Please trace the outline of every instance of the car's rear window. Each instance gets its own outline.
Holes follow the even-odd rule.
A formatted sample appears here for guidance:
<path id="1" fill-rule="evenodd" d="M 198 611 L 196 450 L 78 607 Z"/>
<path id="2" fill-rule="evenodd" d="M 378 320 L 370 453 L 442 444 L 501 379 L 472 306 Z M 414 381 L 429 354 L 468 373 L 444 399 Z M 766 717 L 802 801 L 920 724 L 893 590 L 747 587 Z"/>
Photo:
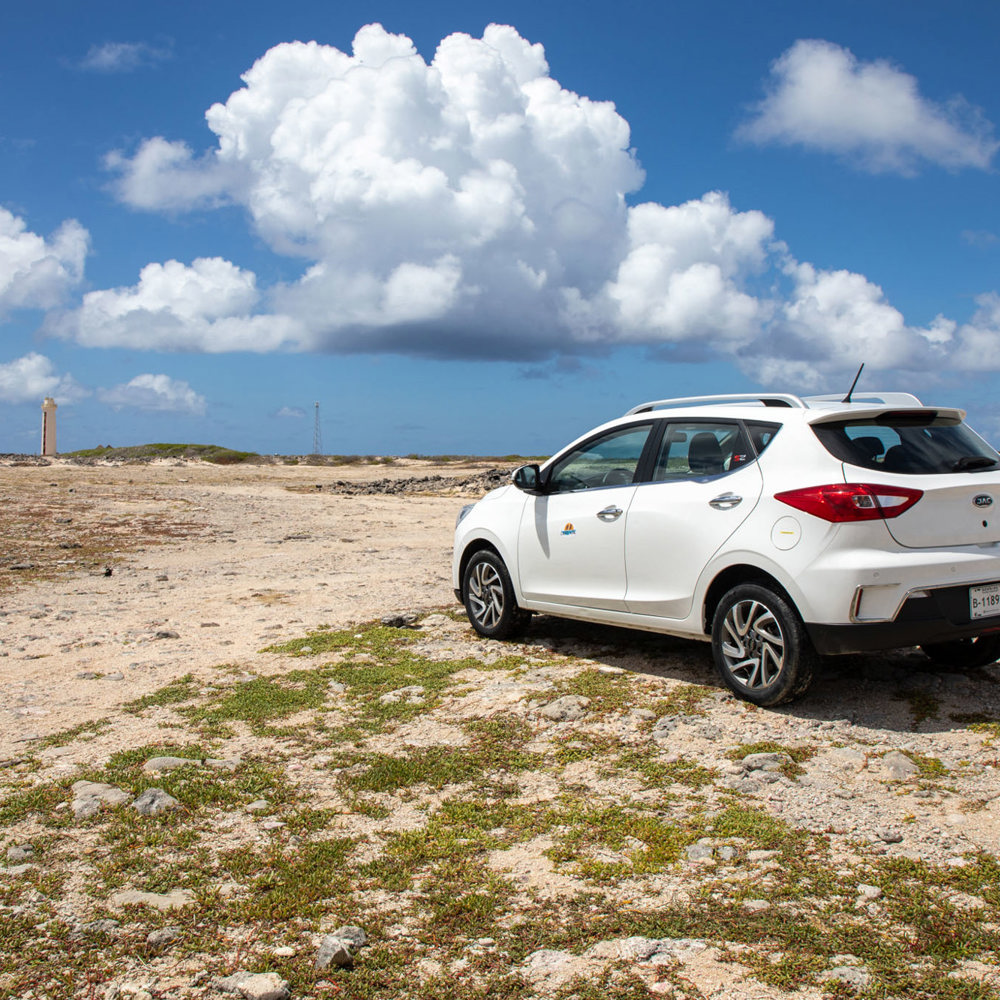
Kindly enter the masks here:
<path id="1" fill-rule="evenodd" d="M 829 452 L 843 462 L 863 468 L 910 475 L 984 471 L 1000 467 L 1000 455 L 959 419 L 932 411 L 891 411 L 872 417 L 848 419 L 812 425 L 814 432 Z"/>

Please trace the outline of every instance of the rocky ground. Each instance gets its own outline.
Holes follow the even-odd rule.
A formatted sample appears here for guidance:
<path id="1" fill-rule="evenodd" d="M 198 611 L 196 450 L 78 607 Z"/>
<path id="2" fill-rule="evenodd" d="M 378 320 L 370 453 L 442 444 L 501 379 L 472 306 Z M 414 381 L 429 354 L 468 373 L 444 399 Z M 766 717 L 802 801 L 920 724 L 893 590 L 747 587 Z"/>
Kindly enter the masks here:
<path id="1" fill-rule="evenodd" d="M 0 851 L 0 997 L 582 998 L 1000 997 L 1000 666 L 969 673 L 932 672 L 919 651 L 831 660 L 804 701 L 776 710 L 755 709 L 718 688 L 706 645 L 537 617 L 519 642 L 479 640 L 450 598 L 449 543 L 456 507 L 488 468 L 222 469 L 189 466 L 0 468 L 10 558 L 0 572 Z"/>

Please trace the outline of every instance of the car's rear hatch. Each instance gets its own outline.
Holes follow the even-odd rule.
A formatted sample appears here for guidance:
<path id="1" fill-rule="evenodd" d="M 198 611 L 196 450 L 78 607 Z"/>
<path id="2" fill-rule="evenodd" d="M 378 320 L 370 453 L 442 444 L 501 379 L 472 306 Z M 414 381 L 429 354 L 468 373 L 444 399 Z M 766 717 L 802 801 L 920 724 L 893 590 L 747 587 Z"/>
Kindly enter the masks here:
<path id="1" fill-rule="evenodd" d="M 961 410 L 921 409 L 842 414 L 813 422 L 813 429 L 826 448 L 843 462 L 844 482 L 863 482 L 923 491 L 918 501 L 896 516 L 887 513 L 885 524 L 898 544 L 912 549 L 976 544 L 985 545 L 1000 542 L 1000 455 L 963 423 Z"/>

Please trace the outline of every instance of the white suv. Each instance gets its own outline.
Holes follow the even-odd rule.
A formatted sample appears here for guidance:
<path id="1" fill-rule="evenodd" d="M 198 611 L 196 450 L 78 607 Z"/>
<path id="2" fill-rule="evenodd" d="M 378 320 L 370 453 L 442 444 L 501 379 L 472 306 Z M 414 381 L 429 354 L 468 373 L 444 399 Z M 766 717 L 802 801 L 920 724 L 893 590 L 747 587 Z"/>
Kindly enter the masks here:
<path id="1" fill-rule="evenodd" d="M 804 693 L 811 680 L 818 656 L 919 645 L 938 664 L 972 668 L 1000 658 L 1000 508 L 1000 455 L 964 423 L 964 410 L 925 406 L 911 394 L 865 394 L 845 400 L 827 396 L 803 398 L 787 394 L 697 397 L 646 402 L 581 437 L 543 464 L 516 470 L 510 483 L 462 510 L 456 526 L 452 581 L 475 629 L 484 636 L 502 639 L 516 634 L 532 611 L 710 641 L 722 679 L 738 696 L 761 705 L 775 705 Z"/>

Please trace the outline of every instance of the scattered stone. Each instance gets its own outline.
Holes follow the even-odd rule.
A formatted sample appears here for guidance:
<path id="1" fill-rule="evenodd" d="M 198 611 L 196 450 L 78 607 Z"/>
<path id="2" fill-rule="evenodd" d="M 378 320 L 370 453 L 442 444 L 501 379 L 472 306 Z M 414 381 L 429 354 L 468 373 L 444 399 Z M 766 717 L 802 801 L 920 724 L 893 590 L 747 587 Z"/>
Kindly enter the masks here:
<path id="1" fill-rule="evenodd" d="M 753 753 L 742 758 L 742 764 L 749 771 L 779 772 L 795 763 L 789 754 L 781 752 L 769 752 L 767 753 Z"/>
<path id="2" fill-rule="evenodd" d="M 841 965 L 820 974 L 819 979 L 824 980 L 836 980 L 858 990 L 864 989 L 871 983 L 871 976 L 861 968 Z"/>
<path id="3" fill-rule="evenodd" d="M 11 565 L 9 568 L 13 571 L 29 571 L 35 569 L 35 564 L 28 562 L 24 562 Z"/>
<path id="4" fill-rule="evenodd" d="M 205 766 L 217 770 L 230 772 L 234 772 L 238 769 L 242 762 L 242 757 L 236 757 L 227 759 L 205 758 L 202 762 Z"/>
<path id="5" fill-rule="evenodd" d="M 154 639 L 160 640 L 171 639 L 176 639 L 180 638 L 179 633 L 173 630 L 159 630 L 154 635 Z"/>
<path id="6" fill-rule="evenodd" d="M 590 703 L 590 698 L 574 695 L 567 695 L 549 702 L 540 709 L 540 714 L 546 718 L 555 721 L 575 721 L 583 718 Z"/>
<path id="7" fill-rule="evenodd" d="M 118 672 L 114 672 L 104 675 L 103 679 L 111 681 L 119 681 L 124 680 L 124 674 L 119 671 Z"/>
<path id="8" fill-rule="evenodd" d="M 656 721 L 656 713 L 651 710 L 638 708 L 640 709 L 632 709 L 630 715 L 634 718 L 644 721 Z"/>
<path id="9" fill-rule="evenodd" d="M 412 685 L 403 688 L 388 692 L 382 695 L 379 700 L 381 704 L 392 704 L 401 702 L 407 704 L 418 704 L 424 700 L 424 687 L 417 685 Z"/>
<path id="10" fill-rule="evenodd" d="M 34 849 L 32 845 L 28 844 L 10 846 L 6 852 L 6 859 L 10 862 L 19 863 L 27 861 L 34 855 Z"/>
<path id="11" fill-rule="evenodd" d="M 139 795 L 132 804 L 132 808 L 141 815 L 150 816 L 158 815 L 166 810 L 175 808 L 180 805 L 177 800 L 160 788 L 149 788 Z"/>
<path id="12" fill-rule="evenodd" d="M 297 953 L 295 948 L 290 946 L 281 946 L 274 948 L 273 953 L 276 957 L 285 958 L 294 957 Z"/>
<path id="13" fill-rule="evenodd" d="M 857 772 L 862 770 L 866 765 L 867 759 L 866 754 L 848 747 L 836 747 L 825 753 L 824 758 L 833 768 Z"/>
<path id="14" fill-rule="evenodd" d="M 178 889 L 167 893 L 146 892 L 135 890 L 120 890 L 112 894 L 109 901 L 112 906 L 119 907 L 130 905 L 146 905 L 162 911 L 182 908 L 194 902 L 194 894 L 189 890 Z"/>
<path id="15" fill-rule="evenodd" d="M 353 958 L 349 943 L 345 939 L 332 935 L 325 935 L 321 941 L 313 967 L 318 970 L 324 970 L 331 966 L 348 969 L 353 967 Z"/>
<path id="16" fill-rule="evenodd" d="M 128 794 L 112 785 L 81 780 L 74 783 L 72 787 L 74 796 L 71 806 L 74 816 L 79 819 L 92 817 L 98 813 L 103 805 L 117 806 L 127 804 L 131 798 Z"/>
<path id="17" fill-rule="evenodd" d="M 916 775 L 919 771 L 917 764 L 907 755 L 899 751 L 890 751 L 881 758 L 881 767 L 891 780 L 906 780 Z"/>
<path id="18" fill-rule="evenodd" d="M 181 928 L 174 926 L 167 926 L 162 928 L 152 931 L 147 935 L 146 940 L 147 944 L 155 950 L 159 951 L 164 949 L 171 943 L 181 937 L 182 933 Z"/>
<path id="19" fill-rule="evenodd" d="M 156 576 L 156 582 L 166 582 L 170 579 L 167 574 L 160 574 Z"/>
<path id="20" fill-rule="evenodd" d="M 875 900 L 880 899 L 883 895 L 883 891 L 879 887 L 866 884 L 858 884 L 857 889 L 858 893 L 861 898 L 867 900 Z"/>
<path id="21" fill-rule="evenodd" d="M 364 947 L 367 943 L 367 937 L 366 933 L 360 926 L 354 925 L 344 925 L 331 932 L 329 936 L 339 938 L 346 941 L 352 948 L 357 949 Z"/>
<path id="22" fill-rule="evenodd" d="M 761 899 L 748 899 L 743 901 L 742 907 L 746 912 L 753 913 L 761 912 L 770 909 L 771 905 L 769 901 Z"/>
<path id="23" fill-rule="evenodd" d="M 214 979 L 211 984 L 223 992 L 239 995 L 246 1000 L 288 1000 L 290 994 L 288 982 L 275 973 L 252 973 L 245 971 L 239 971 L 228 977 Z"/>
<path id="24" fill-rule="evenodd" d="M 383 616 L 380 620 L 383 625 L 396 628 L 410 628 L 416 624 L 420 616 L 414 612 L 402 612 Z"/>
<path id="25" fill-rule="evenodd" d="M 89 934 L 101 934 L 112 935 L 116 933 L 120 925 L 118 920 L 105 918 L 85 923 L 80 926 L 80 931 Z"/>
<path id="26" fill-rule="evenodd" d="M 270 804 L 268 800 L 261 798 L 250 803 L 244 808 L 248 812 L 259 812 L 267 810 L 269 808 Z"/>
<path id="27" fill-rule="evenodd" d="M 714 853 L 714 849 L 711 843 L 702 840 L 694 844 L 689 845 L 686 850 L 686 857 L 690 860 L 695 861 L 712 860 Z"/>
<path id="28" fill-rule="evenodd" d="M 185 766 L 195 765 L 200 762 L 193 759 L 170 756 L 159 756 L 148 759 L 143 765 L 142 770 L 148 773 L 156 773 L 167 772 L 174 769 Z"/>
<path id="29" fill-rule="evenodd" d="M 900 843 L 903 839 L 903 835 L 896 831 L 886 828 L 879 828 L 875 833 L 882 842 L 889 844 Z"/>
<path id="30" fill-rule="evenodd" d="M 94 671 L 87 670 L 76 673 L 76 678 L 85 680 L 96 679 L 100 678 L 103 675 Z"/>
<path id="31" fill-rule="evenodd" d="M 204 622 L 200 623 L 200 628 L 216 628 L 220 627 L 219 623 L 215 622 Z"/>

